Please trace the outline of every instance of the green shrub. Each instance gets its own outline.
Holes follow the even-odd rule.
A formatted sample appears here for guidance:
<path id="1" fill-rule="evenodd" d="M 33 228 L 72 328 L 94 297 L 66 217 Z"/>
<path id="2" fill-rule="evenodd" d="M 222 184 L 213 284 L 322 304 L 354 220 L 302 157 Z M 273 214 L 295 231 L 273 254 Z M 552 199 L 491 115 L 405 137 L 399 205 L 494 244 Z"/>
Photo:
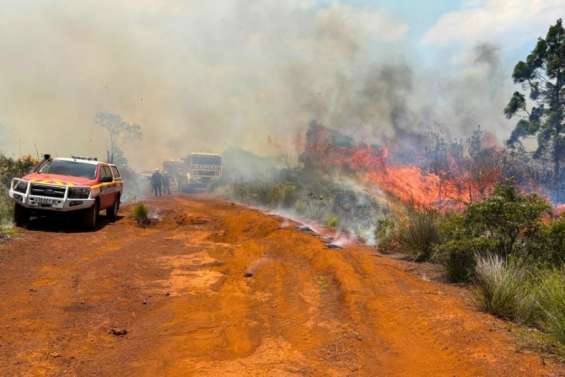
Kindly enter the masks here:
<path id="1" fill-rule="evenodd" d="M 493 195 L 485 200 L 470 204 L 463 213 L 464 228 L 463 237 L 468 239 L 482 237 L 487 237 L 490 241 L 483 244 L 487 248 L 482 251 L 482 255 L 494 254 L 504 257 L 514 254 L 515 255 L 526 256 L 528 252 L 528 241 L 536 237 L 543 225 L 542 221 L 543 215 L 549 213 L 550 207 L 546 200 L 536 194 L 522 194 L 513 184 L 500 184 L 494 190 Z"/>
<path id="2" fill-rule="evenodd" d="M 529 250 L 529 254 L 539 262 L 544 263 L 549 266 L 562 267 L 565 263 L 565 213 L 562 216 L 548 223 L 543 225 L 537 237 L 531 237 L 532 241 L 528 243 Z"/>
<path id="3" fill-rule="evenodd" d="M 549 211 L 549 205 L 544 199 L 534 194 L 523 194 L 511 184 L 500 184 L 495 188 L 493 195 L 483 201 L 472 203 L 460 214 L 447 214 L 439 220 L 439 236 L 440 240 L 434 249 L 434 260 L 444 265 L 449 279 L 454 282 L 469 281 L 474 277 L 475 258 L 496 255 L 506 258 L 530 259 L 538 263 L 542 260 L 553 262 L 559 258 L 558 254 L 563 252 L 556 252 L 563 241 L 563 231 L 558 224 L 545 226 L 542 219 Z"/>
<path id="4" fill-rule="evenodd" d="M 13 177 L 21 177 L 27 174 L 32 168 L 32 167 L 38 163 L 38 160 L 30 156 L 24 156 L 16 159 L 10 158 L 0 154 L 0 185 L 1 185 L 7 188 L 10 184 Z"/>
<path id="5" fill-rule="evenodd" d="M 26 156 L 16 159 L 10 158 L 0 154 L 0 225 L 4 224 L 11 223 L 13 216 L 13 203 L 7 195 L 7 191 L 10 187 L 11 181 L 14 177 L 21 177 L 27 174 L 38 161 L 30 156 Z"/>
<path id="6" fill-rule="evenodd" d="M 135 206 L 133 210 L 133 215 L 138 225 L 148 225 L 150 222 L 149 218 L 148 209 L 146 205 L 142 203 L 140 203 Z"/>
<path id="7" fill-rule="evenodd" d="M 444 267 L 447 279 L 451 282 L 457 283 L 460 282 L 468 282 L 474 275 L 476 262 L 476 256 L 472 242 L 468 242 L 460 240 L 452 240 L 437 246 L 436 245 L 433 261 L 442 264 Z"/>

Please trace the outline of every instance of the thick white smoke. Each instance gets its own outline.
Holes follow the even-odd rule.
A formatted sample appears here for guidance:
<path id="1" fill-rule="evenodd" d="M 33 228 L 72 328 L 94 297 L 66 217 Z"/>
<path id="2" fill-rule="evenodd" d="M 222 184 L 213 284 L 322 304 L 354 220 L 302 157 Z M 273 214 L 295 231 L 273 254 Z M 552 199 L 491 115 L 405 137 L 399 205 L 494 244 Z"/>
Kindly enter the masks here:
<path id="1" fill-rule="evenodd" d="M 2 71 L 0 97 L 1 149 L 10 153 L 42 151 L 57 154 L 88 154 L 104 156 L 108 136 L 94 124 L 95 115 L 103 110 L 119 114 L 125 121 L 143 125 L 144 139 L 124 146 L 129 160 L 137 168 L 156 168 L 165 159 L 181 157 L 194 150 L 220 152 L 231 147 L 242 147 L 261 154 L 273 153 L 273 143 L 292 150 L 295 137 L 313 118 L 330 127 L 346 129 L 349 133 L 371 142 L 394 138 L 397 134 L 440 124 L 457 134 L 482 122 L 484 128 L 497 128 L 504 135 L 510 127 L 503 119 L 501 111 L 510 89 L 504 86 L 496 60 L 496 49 L 490 47 L 490 53 L 472 51 L 458 64 L 459 70 L 448 69 L 447 64 L 425 69 L 419 66 L 418 57 L 405 46 L 407 24 L 377 9 L 307 0 L 276 1 L 223 0 L 201 1 L 99 0 L 75 1 L 3 0 L 0 22 L 0 64 Z"/>
<path id="2" fill-rule="evenodd" d="M 265 152 L 267 137 L 290 139 L 297 128 L 305 125 L 312 116 L 311 109 L 338 94 L 337 78 L 351 69 L 370 40 L 385 43 L 399 40 L 406 27 L 401 23 L 373 10 L 362 10 L 342 5 L 319 6 L 309 1 L 245 1 L 241 0 L 201 1 L 50 1 L 3 1 L 0 25 L 0 60 L 3 73 L 0 88 L 0 119 L 16 138 L 21 138 L 24 150 L 32 152 L 34 143 L 42 150 L 57 154 L 86 153 L 103 155 L 106 135 L 94 125 L 94 115 L 101 110 L 115 112 L 128 121 L 144 125 L 144 142 L 126 148 L 132 162 L 139 167 L 157 166 L 163 159 L 184 155 L 191 149 L 222 151 L 226 146 L 239 145 Z M 8 152 L 17 152 L 12 144 Z"/>

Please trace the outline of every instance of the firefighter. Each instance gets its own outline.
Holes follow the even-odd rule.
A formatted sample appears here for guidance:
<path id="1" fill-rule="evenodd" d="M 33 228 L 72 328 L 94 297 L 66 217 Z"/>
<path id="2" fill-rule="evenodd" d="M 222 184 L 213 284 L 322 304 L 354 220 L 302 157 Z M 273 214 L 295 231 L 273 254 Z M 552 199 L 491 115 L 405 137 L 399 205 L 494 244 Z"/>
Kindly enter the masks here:
<path id="1" fill-rule="evenodd" d="M 159 170 L 155 170 L 151 177 L 151 182 L 153 190 L 155 197 L 160 197 L 162 194 L 162 190 L 163 178 Z"/>
<path id="2" fill-rule="evenodd" d="M 165 195 L 169 195 L 171 194 L 170 185 L 170 177 L 167 172 L 163 172 L 165 173 L 162 176 L 163 192 Z"/>

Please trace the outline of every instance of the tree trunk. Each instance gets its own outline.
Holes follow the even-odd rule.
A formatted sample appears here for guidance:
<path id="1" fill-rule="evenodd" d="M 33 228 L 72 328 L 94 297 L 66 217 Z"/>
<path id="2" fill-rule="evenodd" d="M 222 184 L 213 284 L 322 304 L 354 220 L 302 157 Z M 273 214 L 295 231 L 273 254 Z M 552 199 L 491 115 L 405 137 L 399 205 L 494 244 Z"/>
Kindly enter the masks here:
<path id="1" fill-rule="evenodd" d="M 554 187 L 554 199 L 558 202 L 565 202 L 564 192 L 561 176 L 561 161 L 563 154 L 563 147 L 564 147 L 560 141 L 561 137 L 563 118 L 563 112 L 561 101 L 561 91 L 565 85 L 563 81 L 562 72 L 558 69 L 556 80 L 556 107 L 555 111 L 557 111 L 558 115 L 557 119 L 555 120 L 556 124 L 555 130 L 556 132 L 554 150 L 554 175 L 553 179 Z"/>
<path id="2" fill-rule="evenodd" d="M 556 145 L 556 150 L 554 154 L 555 157 L 554 162 L 554 200 L 558 202 L 558 203 L 565 202 L 565 198 L 561 176 L 561 158 L 562 152 L 560 147 Z"/>

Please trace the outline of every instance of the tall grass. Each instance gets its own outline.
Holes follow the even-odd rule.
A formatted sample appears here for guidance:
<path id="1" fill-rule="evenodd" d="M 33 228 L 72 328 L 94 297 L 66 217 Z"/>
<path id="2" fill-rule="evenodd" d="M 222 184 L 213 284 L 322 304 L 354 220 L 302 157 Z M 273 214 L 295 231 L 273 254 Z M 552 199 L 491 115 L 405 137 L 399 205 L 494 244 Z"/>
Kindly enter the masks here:
<path id="1" fill-rule="evenodd" d="M 523 268 L 516 264 L 509 263 L 499 256 L 495 255 L 477 257 L 475 274 L 476 284 L 476 295 L 478 304 L 482 310 L 486 311 L 506 319 L 517 319 L 525 317 L 522 310 L 527 299 L 529 291 L 526 287 L 527 273 Z"/>
<path id="2" fill-rule="evenodd" d="M 565 344 L 565 271 L 561 270 L 552 270 L 543 273 L 536 291 L 536 299 L 537 309 L 542 313 L 540 315 L 543 328 L 561 342 Z"/>
<path id="3" fill-rule="evenodd" d="M 4 187 L 0 184 L 0 225 L 4 225 L 11 222 L 12 220 L 14 204 L 13 203 L 8 196 L 6 191 Z"/>
<path id="4" fill-rule="evenodd" d="M 12 225 L 14 204 L 10 198 L 8 197 L 7 193 L 0 182 L 0 240 L 8 238 L 13 235 L 14 229 Z"/>
<path id="5" fill-rule="evenodd" d="M 426 261 L 430 259 L 434 250 L 435 245 L 440 241 L 439 234 L 438 223 L 439 217 L 437 212 L 432 210 L 411 210 L 405 221 L 401 222 L 399 226 L 396 228 L 399 247 L 413 255 L 417 261 Z"/>
<path id="6" fill-rule="evenodd" d="M 483 310 L 503 318 L 517 321 L 540 328 L 551 335 L 560 342 L 565 343 L 565 271 L 555 269 L 541 269 L 530 271 L 519 263 L 515 262 L 509 262 L 498 256 L 477 257 L 476 266 L 476 296 L 479 307 Z"/>

